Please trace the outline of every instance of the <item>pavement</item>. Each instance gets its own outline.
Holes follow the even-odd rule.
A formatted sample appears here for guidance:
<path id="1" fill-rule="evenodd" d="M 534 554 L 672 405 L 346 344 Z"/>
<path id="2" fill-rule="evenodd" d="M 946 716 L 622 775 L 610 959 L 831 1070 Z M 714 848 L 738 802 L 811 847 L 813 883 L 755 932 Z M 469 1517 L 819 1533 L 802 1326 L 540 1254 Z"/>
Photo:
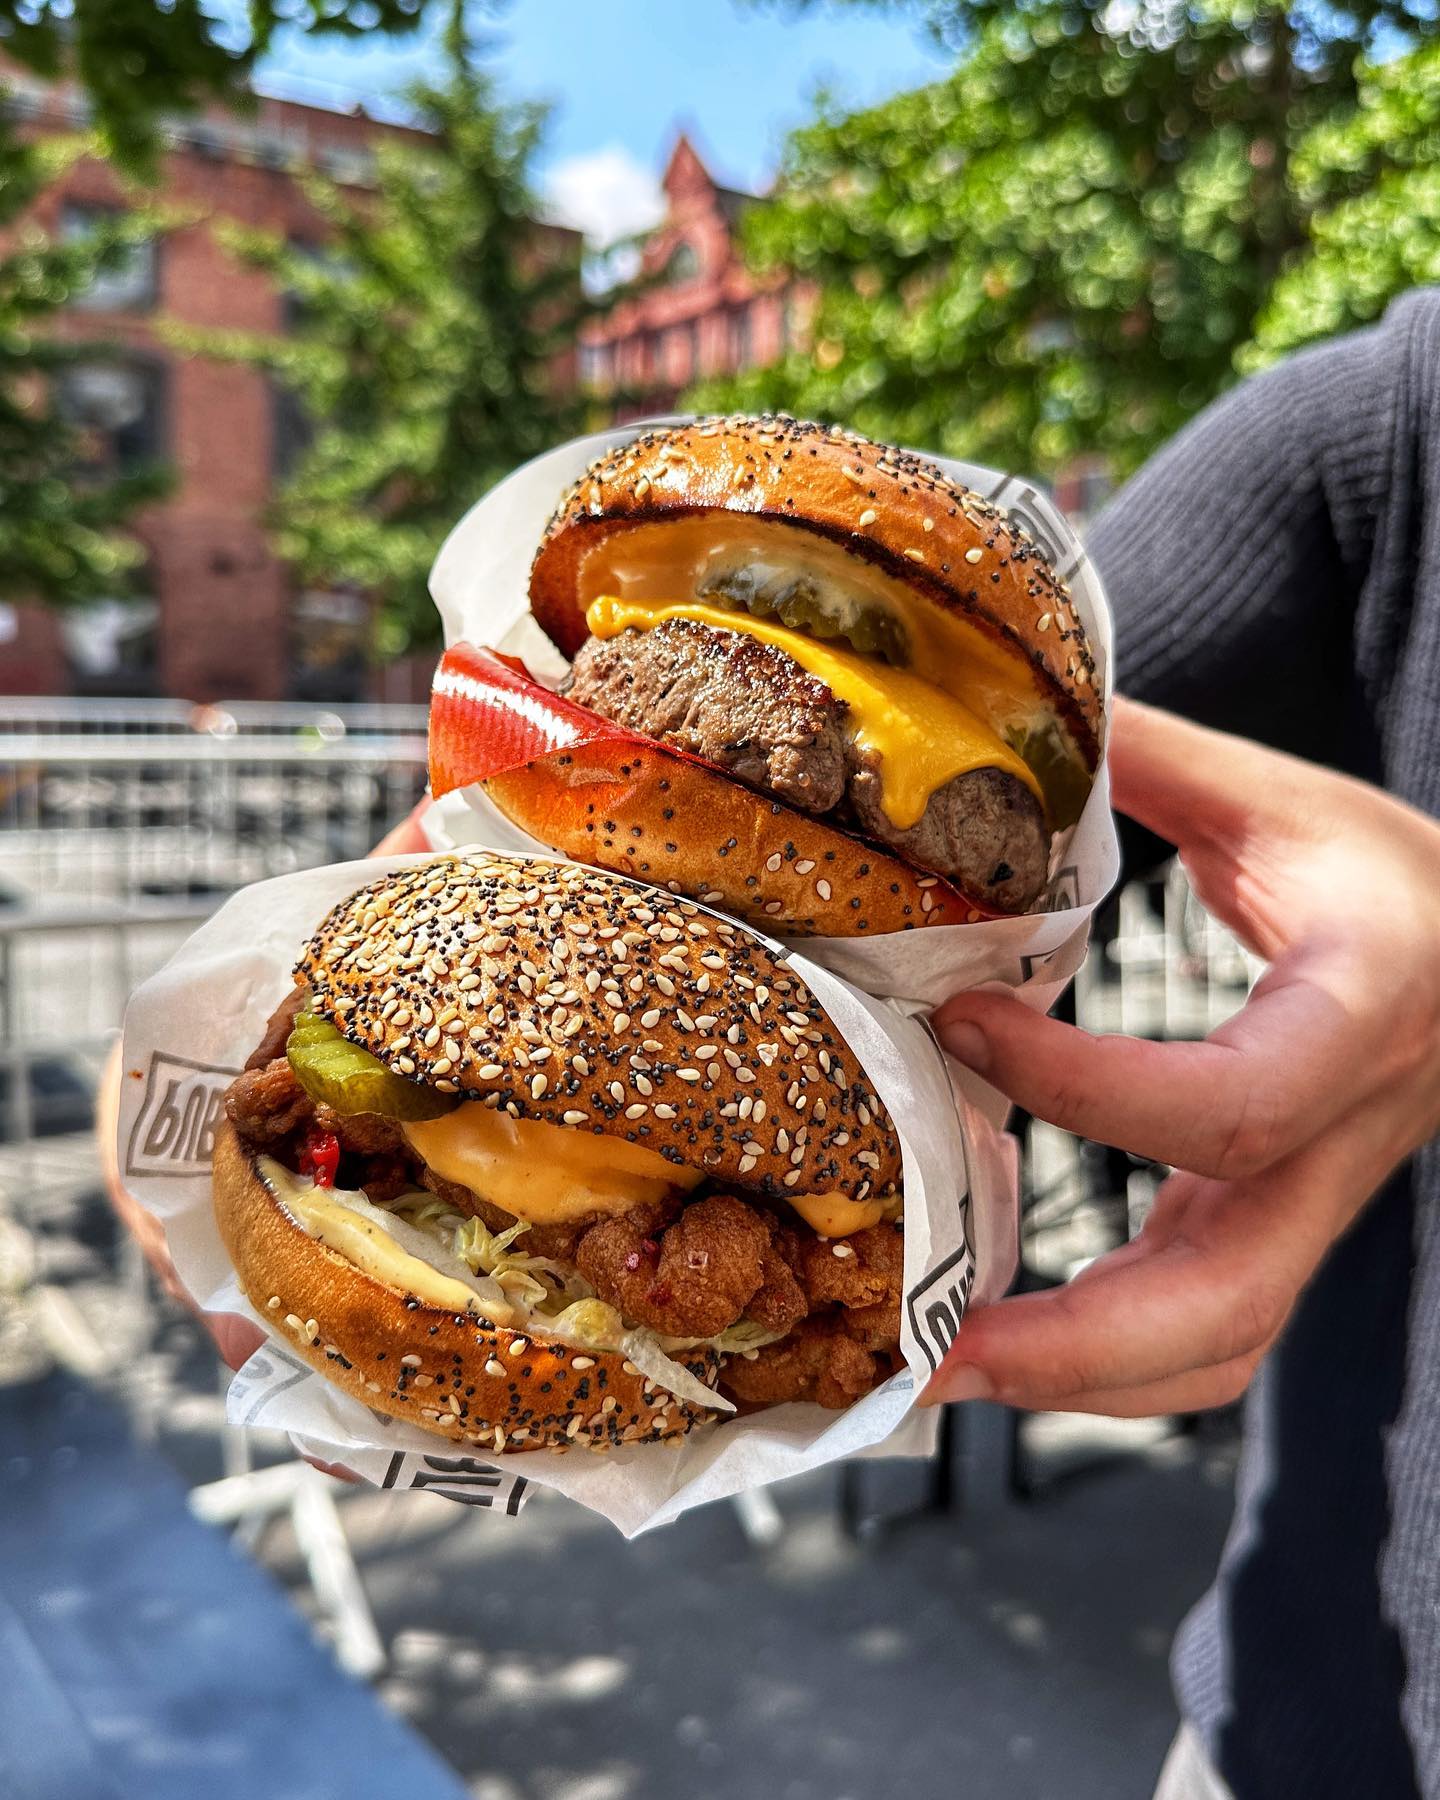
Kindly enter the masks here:
<path id="1" fill-rule="evenodd" d="M 1153 1427 L 1076 1432 L 1066 1421 L 1035 1422 L 1030 1462 L 1056 1479 L 1040 1499 L 1015 1503 L 990 1492 L 947 1516 L 903 1515 L 915 1468 L 883 1464 L 872 1478 L 893 1519 L 856 1539 L 842 1530 L 833 1472 L 776 1489 L 784 1530 L 767 1549 L 748 1544 L 731 1507 L 713 1506 L 627 1545 L 608 1525 L 559 1498 L 541 1494 L 517 1520 L 480 1514 L 425 1495 L 356 1492 L 341 1509 L 392 1664 L 378 1692 L 458 1769 L 476 1800 L 933 1800 L 960 1794 L 1021 1800 L 1147 1800 L 1175 1722 L 1165 1663 L 1172 1630 L 1202 1590 L 1228 1519 L 1234 1440 L 1226 1429 L 1184 1437 Z M 261 1546 L 266 1563 L 297 1587 L 304 1574 L 283 1526 Z"/>
<path id="2" fill-rule="evenodd" d="M 606 1522 L 542 1492 L 513 1520 L 420 1494 L 337 1488 L 341 1516 L 390 1659 L 377 1692 L 457 1769 L 475 1800 L 922 1800 L 963 1794 L 1019 1800 L 1147 1800 L 1175 1722 L 1165 1663 L 1171 1633 L 1208 1580 L 1228 1519 L 1236 1444 L 1228 1420 L 1187 1436 L 1162 1423 L 1039 1418 L 1022 1427 L 1029 1500 L 1008 1493 L 1010 1420 L 996 1408 L 965 1408 L 950 1511 L 930 1512 L 924 1465 L 874 1464 L 859 1472 L 859 1532 L 845 1529 L 838 1471 L 825 1471 L 775 1489 L 783 1529 L 770 1545 L 749 1542 L 731 1505 L 713 1506 L 627 1545 Z M 0 1382 L 34 1381 L 48 1360 L 103 1382 L 124 1405 L 137 1433 L 191 1485 L 227 1472 L 220 1376 L 208 1343 L 184 1313 L 144 1291 L 98 1190 L 86 1141 L 66 1136 L 8 1152 L 0 1186 L 24 1197 L 25 1232 L 0 1234 L 0 1288 Z M 289 1523 L 282 1515 L 257 1538 L 255 1553 L 324 1630 Z M 96 1340 L 121 1352 L 121 1371 L 86 1352 Z M 255 1435 L 259 1461 L 284 1455 L 284 1442 Z"/>

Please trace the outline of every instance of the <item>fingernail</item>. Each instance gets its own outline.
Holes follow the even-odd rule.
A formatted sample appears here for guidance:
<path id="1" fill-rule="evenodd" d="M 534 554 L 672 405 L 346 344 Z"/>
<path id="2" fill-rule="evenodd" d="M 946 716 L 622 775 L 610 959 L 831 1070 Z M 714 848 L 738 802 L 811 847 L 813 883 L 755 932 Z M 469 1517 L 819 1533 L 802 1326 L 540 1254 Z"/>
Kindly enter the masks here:
<path id="1" fill-rule="evenodd" d="M 989 1065 L 991 1054 L 989 1042 L 979 1027 L 971 1021 L 957 1020 L 946 1024 L 939 1034 L 947 1050 L 958 1060 L 977 1072 L 983 1072 Z"/>
<path id="2" fill-rule="evenodd" d="M 924 1406 L 952 1402 L 993 1399 L 995 1393 L 994 1384 L 986 1373 L 973 1364 L 943 1365 L 919 1396 L 917 1404 Z"/>

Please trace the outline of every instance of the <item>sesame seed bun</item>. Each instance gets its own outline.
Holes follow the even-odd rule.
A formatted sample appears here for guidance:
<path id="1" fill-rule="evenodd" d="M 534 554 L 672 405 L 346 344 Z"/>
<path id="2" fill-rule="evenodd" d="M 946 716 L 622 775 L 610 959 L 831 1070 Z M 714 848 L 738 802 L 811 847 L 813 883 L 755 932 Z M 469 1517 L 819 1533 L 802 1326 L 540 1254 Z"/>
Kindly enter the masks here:
<path id="1" fill-rule="evenodd" d="M 654 741 L 635 740 L 619 748 L 609 739 L 551 755 L 485 779 L 481 784 L 503 813 L 563 855 L 692 894 L 761 928 L 783 929 L 788 936 L 853 937 L 998 916 L 945 881 L 843 830 L 771 797 L 762 798 L 711 766 Z"/>
<path id="2" fill-rule="evenodd" d="M 600 869 L 478 852 L 437 858 L 380 878 L 334 907 L 306 948 L 295 973 L 311 990 L 310 1006 L 398 1074 L 532 1119 L 640 1144 L 678 1165 L 781 1201 L 792 1195 L 835 1193 L 860 1201 L 893 1193 L 899 1186 L 902 1158 L 894 1126 L 855 1056 L 814 996 L 782 958 L 743 927 Z"/>
<path id="3" fill-rule="evenodd" d="M 531 569 L 532 614 L 563 652 L 572 658 L 588 634 L 579 577 L 583 560 L 603 539 L 634 527 L 713 513 L 747 514 L 821 537 L 903 583 L 917 598 L 968 621 L 1024 659 L 1040 692 L 1051 701 L 1091 770 L 1097 764 L 1102 723 L 1095 662 L 1069 593 L 1037 546 L 1000 509 L 955 482 L 929 461 L 837 428 L 768 415 L 703 419 L 643 436 L 596 461 L 564 497 L 548 525 Z"/>
<path id="4" fill-rule="evenodd" d="M 214 1209 L 219 1229 L 245 1295 L 282 1333 L 290 1349 L 330 1381 L 372 1408 L 456 1443 L 514 1451 L 578 1444 L 595 1447 L 681 1436 L 714 1415 L 655 1386 L 620 1354 L 524 1337 L 471 1316 L 427 1305 L 366 1273 L 301 1228 L 263 1178 L 254 1157 L 227 1122 L 217 1134 L 213 1170 Z M 720 1360 L 711 1352 L 693 1351 L 681 1358 L 703 1380 L 714 1381 Z"/>

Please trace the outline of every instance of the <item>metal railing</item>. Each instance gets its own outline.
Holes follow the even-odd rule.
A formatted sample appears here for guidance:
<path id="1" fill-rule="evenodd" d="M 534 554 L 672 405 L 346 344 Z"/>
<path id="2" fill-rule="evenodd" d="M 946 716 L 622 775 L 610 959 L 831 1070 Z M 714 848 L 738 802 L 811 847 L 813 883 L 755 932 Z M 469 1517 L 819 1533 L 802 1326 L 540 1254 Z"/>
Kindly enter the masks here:
<path id="1" fill-rule="evenodd" d="M 216 737 L 285 735 L 334 739 L 349 734 L 423 736 L 426 729 L 427 707 L 384 703 L 323 704 L 233 700 L 202 704 L 170 699 L 88 699 L 65 696 L 0 696 L 0 735 L 140 736 L 197 734 Z"/>
<path id="2" fill-rule="evenodd" d="M 412 730 L 323 733 L 273 730 L 224 736 L 151 732 L 0 732 L 0 894 L 35 901 L 58 894 L 105 900 L 226 893 L 265 876 L 363 855 L 391 824 L 405 814 L 424 790 L 426 747 L 424 733 Z"/>

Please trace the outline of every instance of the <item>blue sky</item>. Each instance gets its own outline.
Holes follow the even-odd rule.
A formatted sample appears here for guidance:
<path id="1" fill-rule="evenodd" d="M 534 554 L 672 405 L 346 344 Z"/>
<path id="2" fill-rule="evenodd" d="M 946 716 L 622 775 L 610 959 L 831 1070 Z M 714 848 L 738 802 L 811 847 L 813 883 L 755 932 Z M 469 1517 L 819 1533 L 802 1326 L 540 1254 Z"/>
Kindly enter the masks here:
<path id="1" fill-rule="evenodd" d="M 934 78 L 945 63 L 913 24 L 862 9 L 818 7 L 801 19 L 730 0 L 612 0 L 604 7 L 578 0 L 513 0 L 489 28 L 497 43 L 495 66 L 507 90 L 517 97 L 548 98 L 556 104 L 542 176 L 558 210 L 599 237 L 641 228 L 655 208 L 655 176 L 679 126 L 688 128 L 719 178 L 744 187 L 764 187 L 773 171 L 785 129 L 807 117 L 809 99 L 819 84 L 858 104 Z M 267 90 L 330 105 L 378 104 L 434 61 L 434 38 L 371 38 L 354 46 L 284 35 L 262 71 Z M 238 0 L 218 0 L 213 11 L 239 11 Z"/>

